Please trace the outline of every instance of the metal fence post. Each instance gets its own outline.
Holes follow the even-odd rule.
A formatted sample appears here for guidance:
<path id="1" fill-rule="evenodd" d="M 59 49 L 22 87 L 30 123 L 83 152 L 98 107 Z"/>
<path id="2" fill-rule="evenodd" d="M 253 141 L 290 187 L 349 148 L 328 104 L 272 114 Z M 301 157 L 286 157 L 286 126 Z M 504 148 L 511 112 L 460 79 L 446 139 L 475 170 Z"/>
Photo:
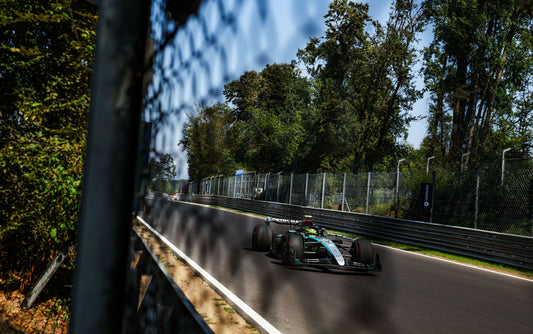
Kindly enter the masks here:
<path id="1" fill-rule="evenodd" d="M 400 169 L 400 164 L 401 162 L 407 160 L 405 159 L 400 159 L 397 164 L 397 171 L 396 190 L 396 203 L 395 217 L 398 218 L 399 202 L 399 187 Z"/>
<path id="2" fill-rule="evenodd" d="M 367 181 L 367 188 L 366 205 L 366 214 L 370 213 L 369 212 L 369 208 L 370 194 L 371 180 L 371 176 L 372 178 L 371 172 L 368 172 Z"/>
<path id="3" fill-rule="evenodd" d="M 502 155 L 501 173 L 501 186 L 505 185 L 504 184 L 505 166 L 505 153 L 512 149 L 511 148 L 507 148 L 503 150 Z"/>
<path id="4" fill-rule="evenodd" d="M 341 211 L 344 211 L 345 192 L 346 184 L 346 173 L 344 173 L 343 182 L 342 198 Z"/>
<path id="5" fill-rule="evenodd" d="M 276 202 L 279 202 L 279 198 L 280 182 L 280 178 L 281 172 L 278 172 L 277 175 L 277 181 Z"/>
<path id="6" fill-rule="evenodd" d="M 257 182 L 256 187 L 256 191 L 257 193 L 259 189 L 260 177 L 261 174 L 257 174 Z"/>
<path id="7" fill-rule="evenodd" d="M 478 227 L 478 221 L 479 203 L 479 197 L 480 179 L 480 173 L 478 169 L 477 175 L 476 188 L 475 207 L 474 228 L 477 229 Z"/>
<path id="8" fill-rule="evenodd" d="M 321 209 L 325 208 L 324 207 L 324 201 L 325 191 L 325 187 L 326 173 L 323 173 L 322 191 L 321 202 Z"/>
<path id="9" fill-rule="evenodd" d="M 243 197 L 243 183 L 245 178 L 245 174 L 242 174 L 240 177 L 240 182 L 239 193 L 239 197 Z"/>
<path id="10" fill-rule="evenodd" d="M 80 220 L 77 262 L 73 286 L 70 331 L 75 334 L 86 333 L 122 333 L 127 311 L 126 284 L 128 251 L 133 202 L 141 108 L 142 104 L 144 63 L 150 10 L 150 0 L 116 0 L 112 1 L 99 1 L 98 34 L 89 123 Z"/>
<path id="11" fill-rule="evenodd" d="M 434 222 L 433 221 L 434 209 L 435 202 L 436 200 L 435 196 L 436 180 L 436 173 L 434 170 L 432 173 L 432 198 L 430 212 L 430 223 Z"/>
<path id="12" fill-rule="evenodd" d="M 303 204 L 307 205 L 308 203 L 308 185 L 309 173 L 306 173 L 305 187 L 304 194 L 305 203 Z"/>
<path id="13" fill-rule="evenodd" d="M 290 184 L 289 199 L 288 204 L 291 204 L 292 200 L 292 195 L 293 179 L 294 173 L 291 173 L 290 178 Z"/>
<path id="14" fill-rule="evenodd" d="M 267 173 L 265 176 L 265 196 L 264 200 L 266 201 L 267 200 L 268 188 L 268 181 L 270 173 Z"/>

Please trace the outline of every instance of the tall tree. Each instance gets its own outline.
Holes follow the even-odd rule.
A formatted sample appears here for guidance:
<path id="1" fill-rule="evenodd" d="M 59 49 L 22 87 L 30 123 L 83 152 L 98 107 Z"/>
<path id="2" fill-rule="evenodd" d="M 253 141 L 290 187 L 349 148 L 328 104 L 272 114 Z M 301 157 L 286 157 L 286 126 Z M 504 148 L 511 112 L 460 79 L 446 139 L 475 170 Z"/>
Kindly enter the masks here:
<path id="1" fill-rule="evenodd" d="M 46 263 L 46 259 L 65 244 L 71 242 L 77 226 L 83 158 L 89 105 L 89 94 L 91 71 L 86 65 L 94 58 L 96 19 L 96 7 L 84 0 L 56 0 L 50 1 L 25 0 L 21 1 L 5 1 L 0 8 L 1 41 L 0 48 L 0 92 L 1 100 L 0 113 L 0 258 L 6 269 L 13 268 L 20 270 L 32 268 L 39 271 Z"/>
<path id="2" fill-rule="evenodd" d="M 236 158 L 248 168 L 259 172 L 280 171 L 295 171 L 303 168 L 300 164 L 304 139 L 304 130 L 303 117 L 309 113 L 310 93 L 310 86 L 308 81 L 302 77 L 295 64 L 274 64 L 266 66 L 259 74 L 253 71 L 244 73 L 240 78 L 226 85 L 224 92 L 227 102 L 234 106 L 232 113 L 232 124 L 235 136 L 237 153 Z"/>
<path id="3" fill-rule="evenodd" d="M 524 124 L 524 116 L 531 115 L 523 109 L 521 116 L 514 113 L 523 92 L 530 89 L 533 70 L 532 45 L 533 8 L 530 2 L 520 0 L 488 1 L 480 0 L 470 1 L 428 0 L 424 2 L 427 20 L 433 25 L 434 39 L 432 43 L 425 51 L 425 82 L 432 95 L 431 118 L 429 133 L 433 143 L 447 149 L 451 161 L 459 161 L 461 154 L 468 152 L 473 156 L 487 156 L 503 147 L 512 144 L 512 140 L 494 134 L 508 132 L 515 140 L 516 149 L 522 149 L 530 144 L 524 141 L 516 140 L 511 124 L 518 121 Z M 446 139 L 450 143 L 441 143 Z"/>
<path id="4" fill-rule="evenodd" d="M 412 1 L 396 1 L 393 6 L 391 16 L 385 27 L 370 18 L 367 10 L 369 5 L 337 0 L 331 3 L 326 19 L 326 30 L 324 38 L 312 38 L 305 49 L 298 51 L 298 57 L 307 67 L 308 71 L 315 80 L 316 90 L 314 102 L 316 110 L 314 125 L 315 139 L 312 150 L 318 154 L 314 160 L 317 168 L 324 170 L 351 170 L 352 166 L 369 167 L 386 156 L 395 153 L 400 143 L 398 139 L 404 134 L 411 119 L 408 113 L 419 93 L 414 89 L 412 67 L 416 59 L 414 45 L 416 35 L 421 29 L 420 8 L 414 5 Z"/>
<path id="5" fill-rule="evenodd" d="M 150 168 L 150 182 L 148 187 L 154 190 L 167 193 L 171 193 L 171 181 L 176 175 L 176 167 L 173 159 L 170 154 L 164 154 L 161 158 L 157 159 L 154 158 L 150 160 L 149 164 Z"/>
<path id="6" fill-rule="evenodd" d="M 182 139 L 179 144 L 183 150 L 187 152 L 188 160 L 188 173 L 190 179 L 198 182 L 203 178 L 210 176 L 223 174 L 227 175 L 233 173 L 238 167 L 234 160 L 234 141 L 231 137 L 232 133 L 230 126 L 231 113 L 229 108 L 225 104 L 219 103 L 209 106 L 200 106 L 195 109 L 195 113 L 188 116 L 188 120 L 185 124 L 182 131 Z"/>

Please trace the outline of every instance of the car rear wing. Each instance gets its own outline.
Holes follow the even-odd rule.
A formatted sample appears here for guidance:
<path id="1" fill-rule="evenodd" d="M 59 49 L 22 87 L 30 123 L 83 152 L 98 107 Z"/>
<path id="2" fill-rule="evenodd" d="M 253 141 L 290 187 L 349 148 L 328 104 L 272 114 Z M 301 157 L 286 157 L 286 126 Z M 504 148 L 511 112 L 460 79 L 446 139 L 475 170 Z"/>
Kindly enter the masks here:
<path id="1" fill-rule="evenodd" d="M 284 225 L 298 225 L 302 223 L 308 219 L 303 220 L 291 219 L 278 218 L 272 217 L 267 217 L 266 220 L 266 224 L 268 225 L 273 222 L 274 223 Z"/>

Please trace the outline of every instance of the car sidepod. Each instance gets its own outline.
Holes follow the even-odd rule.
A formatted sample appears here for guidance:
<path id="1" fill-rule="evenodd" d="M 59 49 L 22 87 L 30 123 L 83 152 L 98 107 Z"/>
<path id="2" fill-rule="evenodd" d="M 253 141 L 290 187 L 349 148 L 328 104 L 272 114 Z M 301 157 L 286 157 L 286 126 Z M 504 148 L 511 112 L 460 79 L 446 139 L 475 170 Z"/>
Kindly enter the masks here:
<path id="1" fill-rule="evenodd" d="M 326 249 L 336 262 L 336 264 L 340 266 L 344 266 L 346 264 L 344 258 L 342 254 L 334 242 L 326 238 L 321 238 L 309 236 L 305 239 L 312 242 L 318 242 Z"/>

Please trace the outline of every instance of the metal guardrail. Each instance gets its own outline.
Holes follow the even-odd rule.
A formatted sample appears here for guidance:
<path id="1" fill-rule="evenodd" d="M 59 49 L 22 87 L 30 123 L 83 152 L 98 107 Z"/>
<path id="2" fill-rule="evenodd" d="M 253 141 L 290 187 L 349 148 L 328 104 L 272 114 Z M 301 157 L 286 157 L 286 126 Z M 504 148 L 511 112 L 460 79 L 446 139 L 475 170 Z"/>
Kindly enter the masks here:
<path id="1" fill-rule="evenodd" d="M 132 258 L 132 271 L 128 280 L 129 302 L 133 304 L 128 310 L 137 310 L 132 314 L 127 314 L 127 333 L 196 333 L 201 334 L 213 332 L 206 323 L 183 292 L 175 282 L 166 269 L 139 234 L 133 229 L 132 238 L 133 251 Z"/>
<path id="2" fill-rule="evenodd" d="M 271 202 L 216 196 L 194 195 L 187 198 L 194 202 L 220 206 L 239 210 L 243 210 L 259 214 L 273 216 L 280 216 L 297 219 L 310 214 L 316 223 L 336 230 L 424 247 L 478 259 L 511 266 L 527 270 L 533 270 L 533 237 L 520 236 L 453 226 L 444 225 L 357 213 L 307 207 Z"/>

